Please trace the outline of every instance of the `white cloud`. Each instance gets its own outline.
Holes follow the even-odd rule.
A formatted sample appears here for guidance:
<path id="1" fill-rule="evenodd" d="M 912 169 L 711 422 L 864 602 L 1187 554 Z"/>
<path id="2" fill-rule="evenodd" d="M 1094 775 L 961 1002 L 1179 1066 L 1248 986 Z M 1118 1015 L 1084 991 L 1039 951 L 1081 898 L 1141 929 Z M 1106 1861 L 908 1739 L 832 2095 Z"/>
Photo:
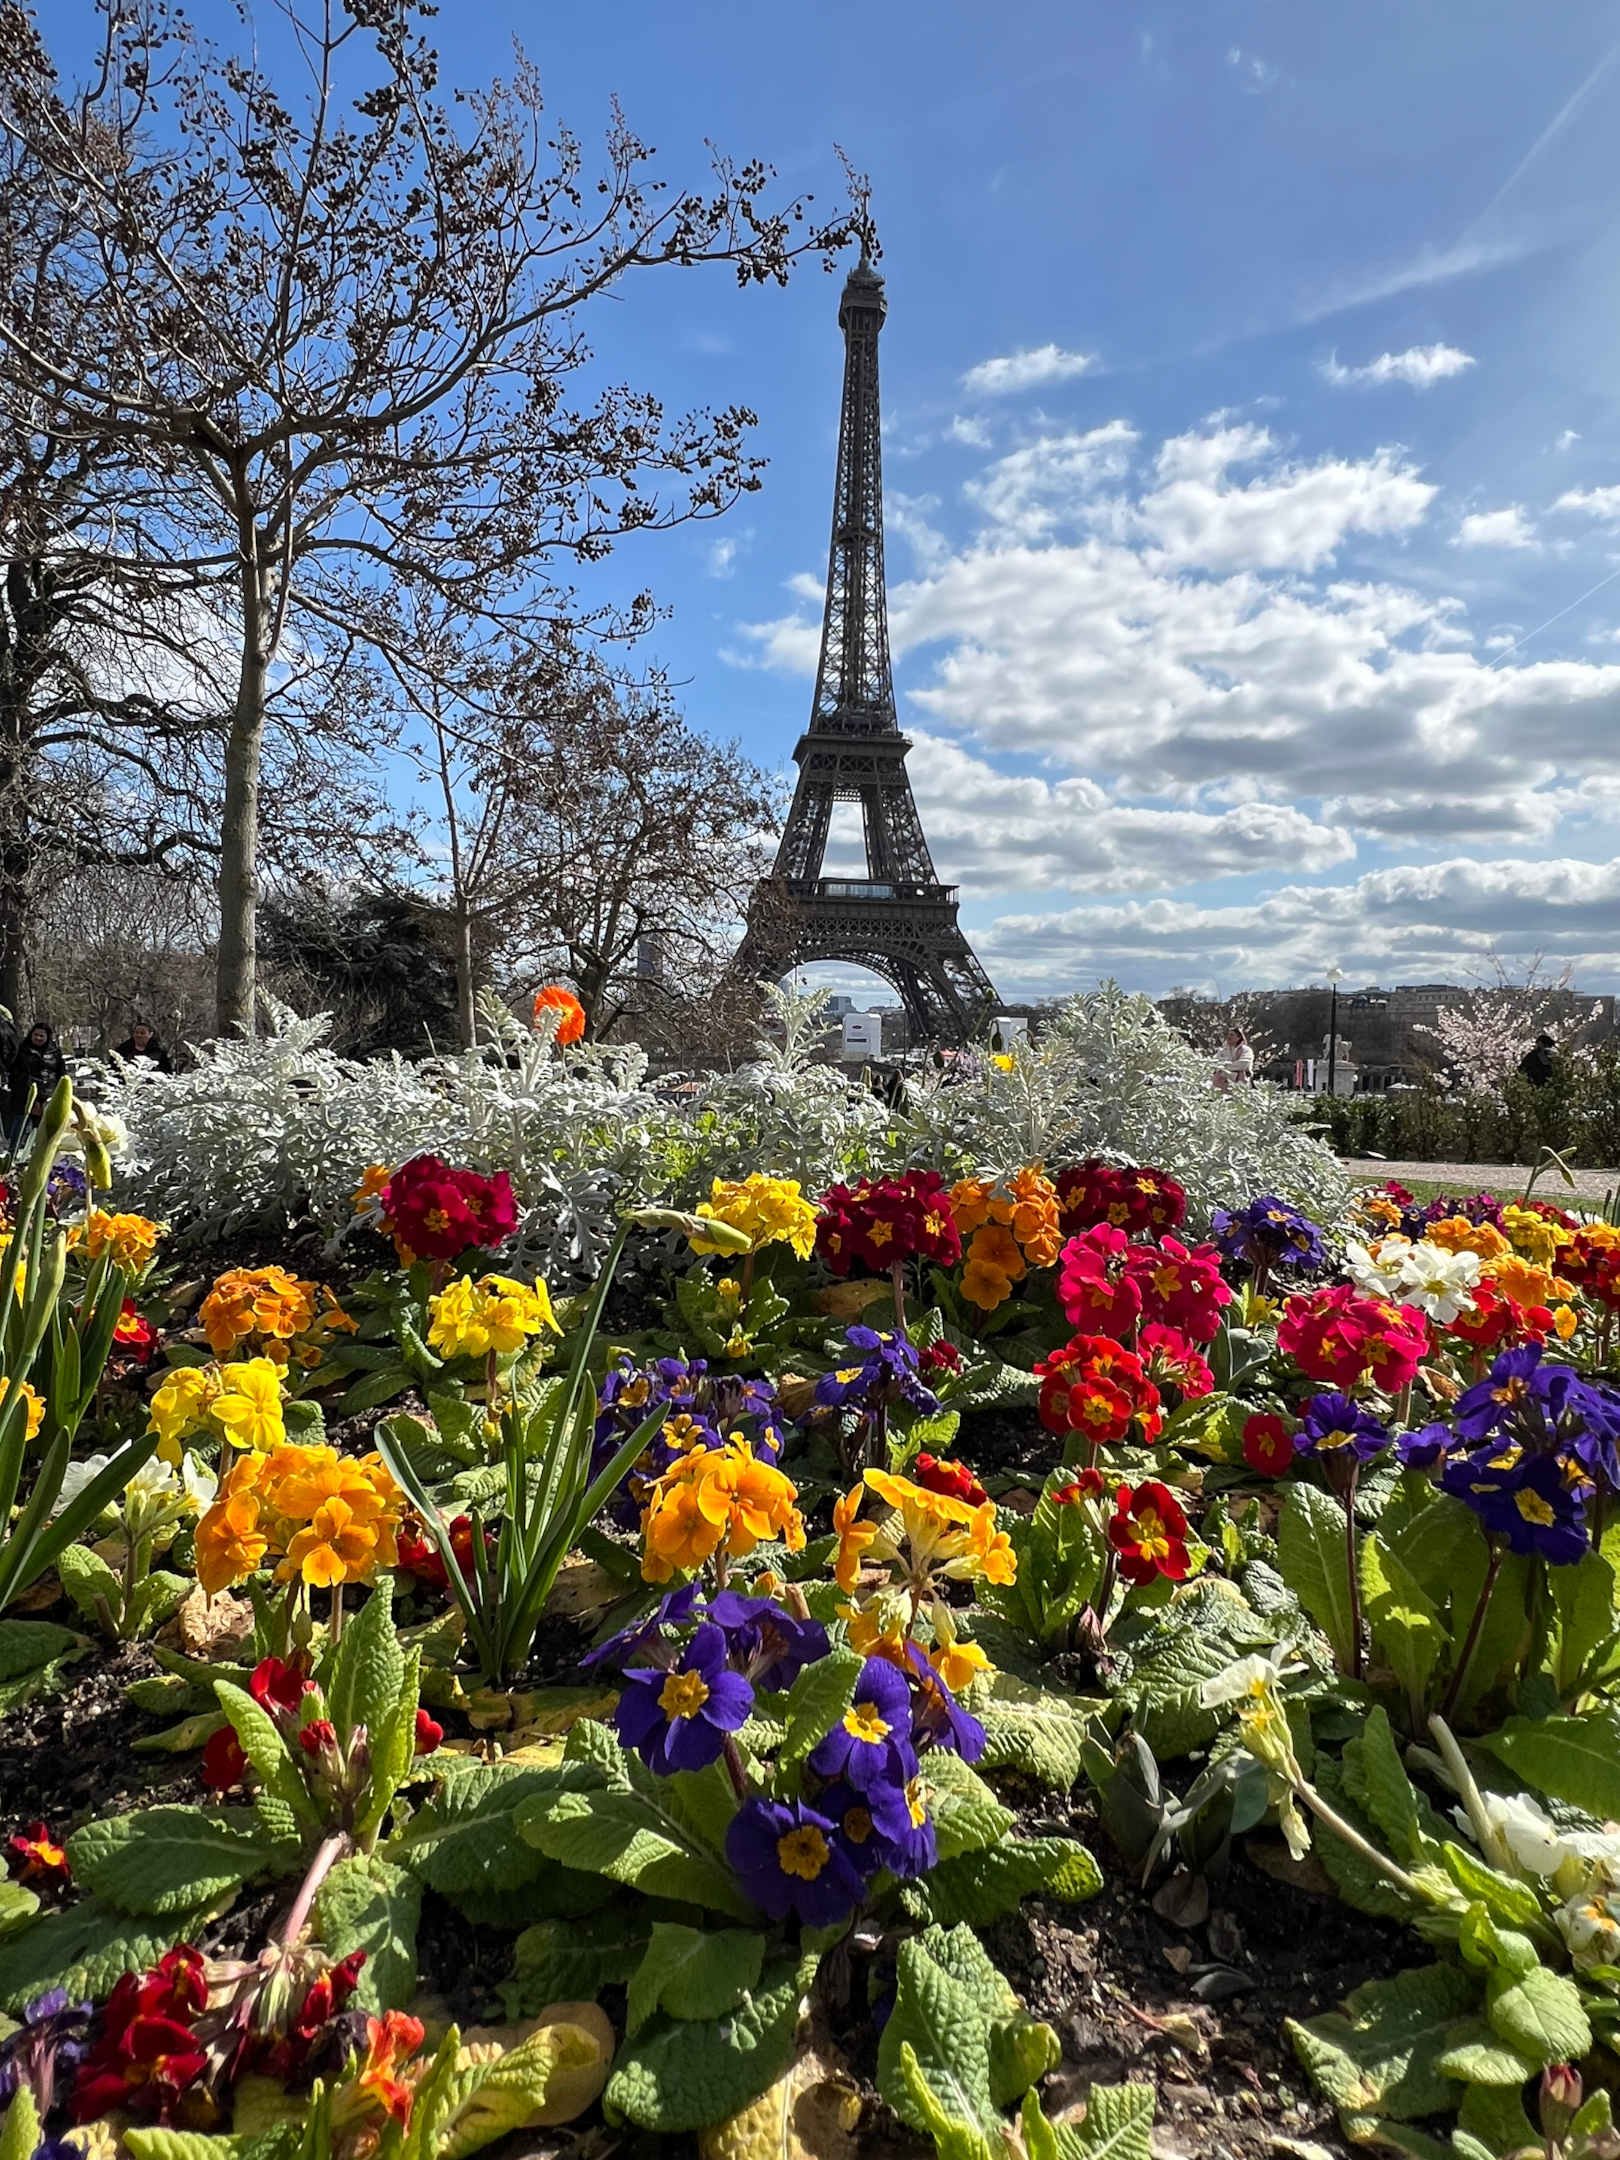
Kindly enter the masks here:
<path id="1" fill-rule="evenodd" d="M 1267 429 L 1244 424 L 1171 439 L 1156 461 L 1160 486 L 1141 499 L 1136 521 L 1168 562 L 1221 571 L 1245 568 L 1312 570 L 1333 554 L 1349 532 L 1400 533 L 1420 523 L 1437 490 L 1387 448 L 1364 460 L 1325 459 L 1313 465 L 1269 464 L 1266 471 L 1241 487 L 1229 483 L 1229 467 L 1269 460 L 1275 446 Z"/>
<path id="2" fill-rule="evenodd" d="M 1513 504 L 1500 509 L 1466 515 L 1460 522 L 1453 544 L 1465 547 L 1487 546 L 1514 549 L 1526 549 L 1538 546 L 1535 529 L 1521 505 Z"/>
<path id="3" fill-rule="evenodd" d="M 728 579 L 733 573 L 738 550 L 736 541 L 730 538 L 720 538 L 711 544 L 707 557 L 707 574 L 718 579 Z"/>
<path id="4" fill-rule="evenodd" d="M 1351 981 L 1452 980 L 1487 954 L 1541 951 L 1612 975 L 1615 964 L 1613 925 L 1620 900 L 1620 861 L 1456 860 L 1373 871 L 1341 887 L 1288 884 L 1248 904 L 1214 908 L 1167 900 L 1075 908 L 1048 915 L 1008 915 L 974 938 L 1003 995 L 1067 989 L 1109 972 L 1162 989 L 1192 969 L 1230 984 L 1273 985 L 1318 980 L 1329 963 L 1341 964 Z"/>
<path id="5" fill-rule="evenodd" d="M 954 415 L 945 432 L 947 439 L 973 448 L 984 449 L 990 447 L 992 438 L 987 424 L 983 420 L 970 416 Z"/>
<path id="6" fill-rule="evenodd" d="M 1477 364 L 1472 356 L 1454 347 L 1440 343 L 1413 347 L 1399 353 L 1385 352 L 1369 363 L 1358 366 L 1342 366 L 1334 353 L 1321 370 L 1329 381 L 1338 385 L 1378 386 L 1399 381 L 1422 391 Z"/>
<path id="7" fill-rule="evenodd" d="M 1104 484 L 1125 477 L 1139 436 L 1125 421 L 1114 421 L 1088 432 L 1045 436 L 993 462 L 980 480 L 969 484 L 964 493 L 998 526 L 1034 538 L 1076 515 Z"/>
<path id="8" fill-rule="evenodd" d="M 947 740 L 916 729 L 908 768 L 933 855 L 942 877 L 976 891 L 1058 889 L 1115 893 L 1181 886 L 1216 878 L 1282 870 L 1325 870 L 1354 858 L 1355 844 L 1347 829 L 1318 822 L 1291 805 L 1253 800 L 1219 811 L 1116 802 L 1089 776 L 1058 780 L 1004 773 Z"/>
<path id="9" fill-rule="evenodd" d="M 1552 504 L 1555 511 L 1573 511 L 1583 513 L 1608 523 L 1620 523 L 1620 484 L 1586 490 L 1580 489 L 1567 491 Z"/>
<path id="10" fill-rule="evenodd" d="M 989 396 L 1012 394 L 1081 375 L 1094 365 L 1096 356 L 1066 351 L 1051 342 L 1042 346 L 984 360 L 967 371 L 961 385 L 970 395 Z"/>
<path id="11" fill-rule="evenodd" d="M 1582 439 L 1578 431 L 1566 427 L 1557 438 L 1553 446 L 1556 450 L 1561 451 L 1567 450 L 1576 442 Z"/>

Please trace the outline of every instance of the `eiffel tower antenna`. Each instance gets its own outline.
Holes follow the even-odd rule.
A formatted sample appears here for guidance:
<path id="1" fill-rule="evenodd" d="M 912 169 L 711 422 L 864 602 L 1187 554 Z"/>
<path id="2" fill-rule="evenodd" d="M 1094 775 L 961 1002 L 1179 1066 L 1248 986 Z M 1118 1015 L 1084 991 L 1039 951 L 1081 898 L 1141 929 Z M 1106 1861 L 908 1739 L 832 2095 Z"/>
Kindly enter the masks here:
<path id="1" fill-rule="evenodd" d="M 794 797 L 772 870 L 756 887 L 733 972 L 742 979 L 778 978 L 811 961 L 841 961 L 869 968 L 890 982 L 902 998 L 915 1038 L 960 1044 L 986 1029 L 997 995 L 958 924 L 957 888 L 939 883 L 905 769 L 910 742 L 899 730 L 892 683 L 884 570 L 878 340 L 886 315 L 885 283 L 872 266 L 874 236 L 866 190 L 853 182 L 862 251 L 844 286 L 839 309 L 845 357 L 828 580 L 820 655 L 809 726 L 792 753 L 799 769 Z M 835 801 L 860 802 L 866 859 L 865 877 L 827 877 L 822 867 Z"/>

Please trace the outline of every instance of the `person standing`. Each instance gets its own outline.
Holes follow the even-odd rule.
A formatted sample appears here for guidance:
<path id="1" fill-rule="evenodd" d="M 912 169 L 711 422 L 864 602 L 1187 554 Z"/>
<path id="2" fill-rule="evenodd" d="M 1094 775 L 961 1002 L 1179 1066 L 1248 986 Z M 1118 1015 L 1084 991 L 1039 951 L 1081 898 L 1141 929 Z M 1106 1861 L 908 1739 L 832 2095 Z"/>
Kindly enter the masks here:
<path id="1" fill-rule="evenodd" d="M 50 1024 L 36 1019 L 13 1058 L 7 1078 L 7 1140 L 15 1152 L 27 1126 L 38 1126 L 50 1097 L 67 1070 Z"/>
<path id="2" fill-rule="evenodd" d="M 1225 1092 L 1252 1085 L 1254 1074 L 1254 1052 L 1243 1030 L 1235 1025 L 1228 1031 L 1224 1044 L 1216 1051 L 1212 1082 L 1218 1092 Z"/>
<path id="3" fill-rule="evenodd" d="M 128 1037 L 116 1046 L 115 1055 L 128 1062 L 139 1058 L 149 1060 L 159 1072 L 170 1073 L 173 1069 L 171 1056 L 150 1025 L 143 1018 L 137 1017 L 133 1023 Z"/>
<path id="4" fill-rule="evenodd" d="M 1519 1063 L 1518 1072 L 1533 1086 L 1539 1088 L 1546 1085 L 1553 1079 L 1556 1069 L 1556 1040 L 1544 1030 L 1537 1036 L 1534 1044 Z"/>

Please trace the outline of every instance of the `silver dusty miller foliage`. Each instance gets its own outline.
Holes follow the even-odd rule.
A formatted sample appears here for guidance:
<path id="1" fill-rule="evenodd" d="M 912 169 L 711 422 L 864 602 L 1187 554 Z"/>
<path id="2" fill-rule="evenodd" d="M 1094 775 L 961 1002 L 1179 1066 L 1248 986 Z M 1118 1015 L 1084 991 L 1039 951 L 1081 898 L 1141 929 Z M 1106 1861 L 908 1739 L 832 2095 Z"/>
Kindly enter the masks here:
<path id="1" fill-rule="evenodd" d="M 1019 1044 L 1007 1069 L 987 1059 L 908 1083 L 904 1104 L 891 1108 L 815 1057 L 822 993 L 772 992 L 775 1027 L 753 1061 L 674 1100 L 648 1085 L 646 1056 L 637 1046 L 579 1046 L 559 1059 L 548 1031 L 529 1027 L 492 997 L 482 1000 L 484 1042 L 474 1051 L 358 1062 L 329 1048 L 329 1022 L 265 1000 L 269 1032 L 250 1040 L 215 1040 L 194 1049 L 192 1069 L 168 1076 L 143 1065 L 116 1070 L 103 1103 L 127 1122 L 131 1145 L 121 1160 L 118 1205 L 138 1207 L 197 1239 L 311 1218 L 335 1239 L 353 1222 L 352 1196 L 364 1169 L 431 1151 L 458 1165 L 511 1172 L 521 1226 L 503 1261 L 557 1276 L 592 1272 L 621 1207 L 659 1199 L 685 1205 L 707 1196 L 714 1177 L 796 1176 L 812 1197 L 831 1183 L 923 1163 L 954 1176 L 1006 1172 L 1033 1160 L 1055 1167 L 1090 1155 L 1162 1166 L 1187 1185 L 1195 1227 L 1217 1206 L 1276 1191 L 1333 1221 L 1348 1185 L 1332 1153 L 1288 1120 L 1287 1097 L 1263 1087 L 1226 1096 L 1211 1089 L 1207 1061 L 1164 1024 L 1150 1003 L 1107 984 L 1060 1007 L 1036 1042 Z"/>

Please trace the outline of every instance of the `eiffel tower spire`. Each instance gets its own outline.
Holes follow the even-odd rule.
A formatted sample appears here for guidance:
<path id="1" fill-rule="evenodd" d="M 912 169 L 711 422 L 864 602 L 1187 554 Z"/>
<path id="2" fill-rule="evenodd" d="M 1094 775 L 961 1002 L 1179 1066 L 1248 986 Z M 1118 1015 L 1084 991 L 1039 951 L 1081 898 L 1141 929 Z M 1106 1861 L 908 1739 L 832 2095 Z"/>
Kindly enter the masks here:
<path id="1" fill-rule="evenodd" d="M 779 977 L 809 961 L 840 960 L 870 968 L 895 985 L 916 1035 L 939 1041 L 965 1041 L 985 1024 L 997 995 L 957 923 L 957 888 L 938 882 L 905 768 L 910 741 L 900 733 L 895 707 L 888 637 L 883 536 L 878 341 L 886 313 L 884 286 L 863 244 L 861 259 L 847 277 L 839 307 L 845 362 L 826 600 L 820 655 L 809 726 L 793 752 L 800 774 L 772 872 L 757 885 L 734 971 L 745 977 Z M 866 858 L 864 878 L 826 877 L 823 865 L 834 802 L 860 801 Z"/>

